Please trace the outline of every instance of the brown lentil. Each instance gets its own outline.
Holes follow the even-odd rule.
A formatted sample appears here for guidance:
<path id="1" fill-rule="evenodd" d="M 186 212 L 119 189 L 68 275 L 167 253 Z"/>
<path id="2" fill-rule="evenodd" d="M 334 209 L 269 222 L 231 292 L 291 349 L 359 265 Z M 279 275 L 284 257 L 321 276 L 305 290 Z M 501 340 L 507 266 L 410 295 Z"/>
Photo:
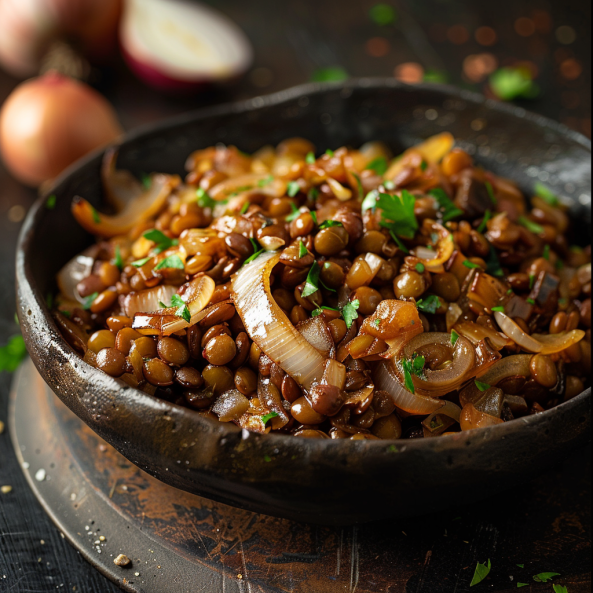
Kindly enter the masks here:
<path id="1" fill-rule="evenodd" d="M 96 361 L 97 367 L 113 377 L 120 377 L 125 372 L 126 362 L 125 355 L 119 350 L 115 348 L 104 348 L 97 354 Z"/>
<path id="2" fill-rule="evenodd" d="M 203 354 L 204 358 L 211 364 L 218 366 L 223 366 L 231 362 L 237 353 L 235 341 L 229 335 L 224 334 L 213 338 L 206 344 Z"/>
<path id="3" fill-rule="evenodd" d="M 188 362 L 190 356 L 188 347 L 181 341 L 175 338 L 169 337 L 165 337 L 158 340 L 157 350 L 159 357 L 168 364 L 172 364 L 178 366 L 182 366 Z"/>
<path id="4" fill-rule="evenodd" d="M 160 359 L 154 358 L 145 361 L 143 365 L 143 373 L 146 380 L 153 385 L 161 387 L 167 386 L 173 384 L 174 374 L 173 369 Z"/>

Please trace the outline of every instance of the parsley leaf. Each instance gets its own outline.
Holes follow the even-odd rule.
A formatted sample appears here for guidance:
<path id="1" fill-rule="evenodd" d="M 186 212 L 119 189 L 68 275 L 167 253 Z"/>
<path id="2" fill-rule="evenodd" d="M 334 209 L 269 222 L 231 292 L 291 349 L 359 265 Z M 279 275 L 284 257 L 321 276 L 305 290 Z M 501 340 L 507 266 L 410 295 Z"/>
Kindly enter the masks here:
<path id="1" fill-rule="evenodd" d="M 240 214 L 243 215 L 248 211 L 250 204 L 249 202 L 245 202 L 242 207 L 240 211 Z"/>
<path id="2" fill-rule="evenodd" d="M 302 240 L 300 240 L 299 243 L 299 258 L 302 258 L 306 256 L 308 252 L 308 251 Z"/>
<path id="3" fill-rule="evenodd" d="M 89 310 L 95 300 L 99 295 L 98 291 L 88 296 L 83 300 L 82 305 L 84 310 Z"/>
<path id="4" fill-rule="evenodd" d="M 115 250 L 115 256 L 112 262 L 120 271 L 122 271 L 124 267 L 124 263 L 121 254 L 119 245 L 116 245 Z"/>
<path id="5" fill-rule="evenodd" d="M 523 564 L 517 564 L 516 566 L 522 569 L 526 566 Z"/>
<path id="6" fill-rule="evenodd" d="M 482 392 L 484 392 L 491 388 L 491 387 L 489 384 L 481 382 L 476 379 L 475 382 L 476 387 Z"/>
<path id="7" fill-rule="evenodd" d="M 280 416 L 275 412 L 273 411 L 263 416 L 262 415 L 261 419 L 264 426 L 268 423 L 267 422 L 273 418 Z"/>
<path id="8" fill-rule="evenodd" d="M 448 222 L 459 216 L 463 215 L 463 211 L 455 206 L 444 190 L 441 188 L 434 188 L 427 193 L 436 199 L 441 209 L 443 217 L 443 222 Z"/>
<path id="9" fill-rule="evenodd" d="M 250 256 L 244 261 L 243 266 L 249 264 L 259 257 L 264 251 L 264 249 L 260 249 L 258 250 L 257 250 Z"/>
<path id="10" fill-rule="evenodd" d="M 524 583 L 518 582 L 517 584 L 517 588 L 522 588 L 530 585 L 526 583 Z"/>
<path id="11" fill-rule="evenodd" d="M 296 196 L 301 190 L 300 186 L 296 181 L 292 181 L 288 183 L 287 190 L 287 195 L 292 198 Z"/>
<path id="12" fill-rule="evenodd" d="M 364 193 L 364 190 L 360 176 L 356 173 L 352 172 L 353 177 L 355 178 L 357 182 L 357 186 L 358 196 L 362 197 Z"/>
<path id="13" fill-rule="evenodd" d="M 538 85 L 533 81 L 531 72 L 526 68 L 505 67 L 498 70 L 492 74 L 489 81 L 491 89 L 498 98 L 504 101 L 511 101 L 518 98 L 534 98 L 538 96 L 540 89 Z"/>
<path id="14" fill-rule="evenodd" d="M 91 207 L 91 212 L 93 221 L 97 224 L 99 224 L 101 223 L 101 219 L 99 214 L 97 210 L 92 206 Z"/>
<path id="15" fill-rule="evenodd" d="M 380 3 L 372 7 L 369 12 L 369 15 L 372 21 L 379 25 L 384 26 L 389 25 L 395 22 L 397 14 L 394 7 L 388 4 L 384 3 Z"/>
<path id="16" fill-rule="evenodd" d="M 546 583 L 550 581 L 552 581 L 553 578 L 557 576 L 561 576 L 560 573 L 550 572 L 545 572 L 534 576 L 533 579 L 536 582 Z"/>
<path id="17" fill-rule="evenodd" d="M 305 285 L 302 292 L 302 297 L 305 298 L 314 294 L 319 290 L 319 277 L 321 269 L 315 260 L 308 274 Z"/>
<path id="18" fill-rule="evenodd" d="M 468 260 L 465 260 L 463 263 L 464 266 L 470 269 L 481 269 L 481 267 L 479 264 L 472 262 Z"/>
<path id="19" fill-rule="evenodd" d="M 503 306 L 496 306 L 492 308 L 493 313 L 494 312 L 499 312 L 504 313 L 505 311 L 505 307 Z"/>
<path id="20" fill-rule="evenodd" d="M 270 184 L 274 181 L 274 179 L 273 175 L 269 175 L 269 176 L 263 179 L 259 180 L 258 185 L 258 187 L 262 188 Z"/>
<path id="21" fill-rule="evenodd" d="M 191 323 L 191 313 L 187 305 L 179 295 L 174 294 L 171 299 L 171 304 L 172 305 L 168 306 L 161 302 L 160 304 L 164 308 L 174 307 L 178 307 L 175 313 L 176 316 L 184 319 L 187 323 Z"/>
<path id="22" fill-rule="evenodd" d="M 337 309 L 330 307 L 326 306 L 322 306 L 313 311 L 311 314 L 312 317 L 316 317 L 322 314 L 324 310 L 331 311 L 339 312 L 339 309 Z"/>
<path id="23" fill-rule="evenodd" d="M 148 261 L 152 259 L 151 257 L 148 257 L 144 258 L 134 261 L 131 265 L 137 268 L 139 268 L 145 265 Z"/>
<path id="24" fill-rule="evenodd" d="M 543 258 L 549 261 L 550 260 L 550 256 L 551 248 L 549 244 L 546 244 L 544 248 L 543 254 Z"/>
<path id="25" fill-rule="evenodd" d="M 290 204 L 292 211 L 292 213 L 286 216 L 286 220 L 287 222 L 291 222 L 297 218 L 301 213 L 294 203 L 291 202 Z"/>
<path id="26" fill-rule="evenodd" d="M 493 245 L 490 245 L 490 251 L 488 257 L 486 261 L 487 267 L 487 271 L 489 274 L 498 278 L 504 278 L 504 272 L 501 267 L 499 259 L 495 249 Z"/>
<path id="27" fill-rule="evenodd" d="M 308 199 L 314 202 L 318 199 L 320 191 L 317 187 L 314 187 L 309 190 L 308 195 Z"/>
<path id="28" fill-rule="evenodd" d="M 477 230 L 478 233 L 482 233 L 487 229 L 487 225 L 488 221 L 492 219 L 492 214 L 491 210 L 487 209 L 485 213 L 484 217 L 482 221 L 478 227 Z"/>
<path id="29" fill-rule="evenodd" d="M 428 164 L 427 162 L 423 160 L 421 163 L 420 168 L 422 172 L 425 172 L 428 168 Z"/>
<path id="30" fill-rule="evenodd" d="M 423 274 L 425 271 L 426 270 L 425 265 L 419 262 L 420 263 L 417 263 L 415 267 L 416 271 L 420 274 Z"/>
<path id="31" fill-rule="evenodd" d="M 355 300 L 347 303 L 342 309 L 342 315 L 346 323 L 348 329 L 350 329 L 353 323 L 358 317 L 358 310 L 360 306 L 359 300 Z"/>
<path id="32" fill-rule="evenodd" d="M 409 251 L 405 245 L 403 243 L 392 230 L 389 230 L 390 235 L 398 247 L 404 254 L 409 255 Z"/>
<path id="33" fill-rule="evenodd" d="M 534 299 L 530 298 L 526 299 L 526 302 L 531 305 L 535 305 L 536 304 Z"/>
<path id="34" fill-rule="evenodd" d="M 343 81 L 349 78 L 347 71 L 343 68 L 339 67 L 330 67 L 328 68 L 322 68 L 315 71 L 311 77 L 311 82 L 338 82 Z"/>
<path id="35" fill-rule="evenodd" d="M 379 192 L 376 190 L 374 190 L 367 194 L 363 201 L 361 208 L 363 213 L 368 210 L 374 210 L 377 205 L 377 197 L 379 196 Z"/>
<path id="36" fill-rule="evenodd" d="M 534 274 L 530 274 L 532 275 L 529 275 L 529 288 L 532 289 L 533 289 L 534 286 L 536 281 L 536 277 Z"/>
<path id="37" fill-rule="evenodd" d="M 562 585 L 553 585 L 553 587 L 554 593 L 568 593 L 568 588 Z"/>
<path id="38" fill-rule="evenodd" d="M 54 193 L 47 198 L 45 205 L 47 209 L 52 210 L 54 209 L 56 205 L 57 197 Z"/>
<path id="39" fill-rule="evenodd" d="M 440 307 L 441 303 L 439 297 L 435 295 L 430 295 L 425 299 L 421 299 L 416 303 L 417 309 L 425 313 L 435 314 Z"/>
<path id="40" fill-rule="evenodd" d="M 539 182 L 535 184 L 535 192 L 536 196 L 540 198 L 550 205 L 552 206 L 556 206 L 560 205 L 560 201 L 553 191 L 543 184 Z"/>
<path id="41" fill-rule="evenodd" d="M 388 171 L 388 164 L 386 158 L 381 156 L 373 160 L 367 165 L 365 169 L 374 171 L 377 175 L 382 176 Z"/>
<path id="42" fill-rule="evenodd" d="M 495 207 L 497 205 L 497 201 L 494 190 L 492 184 L 488 181 L 486 181 L 485 184 L 489 197 L 491 201 Z"/>
<path id="43" fill-rule="evenodd" d="M 390 229 L 397 235 L 409 239 L 413 239 L 419 227 L 414 211 L 415 199 L 408 191 L 403 190 L 401 196 L 386 194 L 380 194 L 377 205 L 382 211 L 383 226 Z"/>
<path id="44" fill-rule="evenodd" d="M 152 229 L 144 233 L 143 237 L 155 243 L 156 244 L 155 253 L 157 254 L 161 253 L 167 249 L 178 244 L 178 240 L 172 239 L 166 235 L 161 231 L 156 229 Z"/>
<path id="45" fill-rule="evenodd" d="M 20 335 L 15 335 L 10 339 L 6 345 L 0 348 L 0 371 L 12 372 L 16 370 L 23 359 L 26 356 L 27 352 L 23 337 Z"/>
<path id="46" fill-rule="evenodd" d="M 402 359 L 402 365 L 404 372 L 404 382 L 406 389 L 412 393 L 415 393 L 415 388 L 412 377 L 413 375 L 422 376 L 425 364 L 425 357 L 421 356 L 418 356 L 411 361 L 407 359 Z"/>
<path id="47" fill-rule="evenodd" d="M 519 223 L 526 228 L 531 232 L 535 234 L 544 234 L 544 228 L 540 225 L 530 220 L 524 216 L 520 216 L 518 220 Z"/>
<path id="48" fill-rule="evenodd" d="M 319 225 L 320 230 L 322 230 L 328 228 L 339 226 L 344 226 L 341 222 L 333 220 L 327 220 L 325 221 Z"/>
<path id="49" fill-rule="evenodd" d="M 314 222 L 314 224 L 318 226 L 318 224 L 317 213 L 314 211 L 310 211 L 311 216 Z"/>
<path id="50" fill-rule="evenodd" d="M 316 160 L 315 155 L 313 152 L 309 152 L 306 156 L 305 160 L 307 164 L 311 164 L 309 165 L 315 164 Z"/>
<path id="51" fill-rule="evenodd" d="M 373 321 L 373 323 L 377 328 L 380 327 L 381 324 L 383 320 L 378 318 Z"/>
<path id="52" fill-rule="evenodd" d="M 455 330 L 452 330 L 451 335 L 451 343 L 454 347 L 456 343 L 460 336 L 459 335 Z"/>
<path id="53" fill-rule="evenodd" d="M 487 565 L 482 564 L 478 562 L 475 571 L 470 587 L 472 587 L 482 582 L 489 574 L 491 570 L 491 562 L 489 558 Z"/>
<path id="54" fill-rule="evenodd" d="M 172 255 L 167 257 L 160 262 L 155 266 L 154 270 L 169 269 L 184 269 L 184 263 L 178 255 Z"/>

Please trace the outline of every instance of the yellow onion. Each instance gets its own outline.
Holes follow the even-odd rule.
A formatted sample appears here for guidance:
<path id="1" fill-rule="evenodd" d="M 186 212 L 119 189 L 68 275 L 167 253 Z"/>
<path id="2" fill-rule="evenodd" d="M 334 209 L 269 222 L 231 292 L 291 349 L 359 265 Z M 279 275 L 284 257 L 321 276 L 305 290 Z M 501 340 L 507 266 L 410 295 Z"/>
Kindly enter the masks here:
<path id="1" fill-rule="evenodd" d="M 232 296 L 237 310 L 250 337 L 268 357 L 277 364 L 303 387 L 309 389 L 313 383 L 320 381 L 323 375 L 325 359 L 294 327 L 273 298 L 270 291 L 270 273 L 279 260 L 280 254 L 266 251 L 252 262 L 244 266 L 232 279 Z"/>
<path id="2" fill-rule="evenodd" d="M 500 333 L 489 327 L 470 321 L 462 321 L 453 325 L 453 328 L 458 334 L 463 336 L 469 340 L 475 345 L 488 338 L 497 350 L 501 350 L 505 347 L 512 345 L 512 341 L 503 334 Z"/>
<path id="3" fill-rule="evenodd" d="M 333 359 L 327 359 L 325 368 L 322 379 L 322 384 L 332 385 L 338 387 L 338 389 L 343 390 L 345 386 L 346 378 L 346 368 L 344 364 Z"/>
<path id="4" fill-rule="evenodd" d="M 444 272 L 443 265 L 450 259 L 453 254 L 455 245 L 452 234 L 446 228 L 436 223 L 432 225 L 432 232 L 437 234 L 439 238 L 436 247 L 436 251 L 428 250 L 425 248 L 417 248 L 415 254 L 428 271 L 436 273 L 440 273 Z"/>
<path id="5" fill-rule="evenodd" d="M 320 315 L 304 321 L 298 324 L 296 328 L 303 337 L 325 358 L 334 358 L 335 354 L 335 345 L 330 331 L 322 315 Z"/>
<path id="6" fill-rule="evenodd" d="M 161 285 L 156 287 L 135 292 L 128 294 L 125 298 L 123 308 L 126 316 L 133 317 L 139 312 L 149 312 L 156 311 L 161 308 L 159 302 L 169 303 L 173 295 L 177 293 L 177 288 L 169 285 Z"/>
<path id="7" fill-rule="evenodd" d="M 65 265 L 56 276 L 58 286 L 62 295 L 73 301 L 81 301 L 85 300 L 80 296 L 76 285 L 91 274 L 96 257 L 99 251 L 98 245 L 93 245 L 76 256 Z"/>
<path id="8" fill-rule="evenodd" d="M 463 407 L 460 419 L 460 424 L 462 431 L 466 431 L 480 428 L 484 428 L 501 424 L 504 422 L 503 420 L 480 411 L 476 409 L 474 405 L 470 403 Z"/>
<path id="9" fill-rule="evenodd" d="M 0 115 L 0 144 L 5 164 L 12 174 L 25 184 L 36 186 L 56 176 L 72 163 L 92 150 L 115 140 L 122 133 L 114 111 L 105 99 L 90 87 L 54 72 L 50 72 L 44 76 L 24 82 L 16 88 L 3 105 Z"/>

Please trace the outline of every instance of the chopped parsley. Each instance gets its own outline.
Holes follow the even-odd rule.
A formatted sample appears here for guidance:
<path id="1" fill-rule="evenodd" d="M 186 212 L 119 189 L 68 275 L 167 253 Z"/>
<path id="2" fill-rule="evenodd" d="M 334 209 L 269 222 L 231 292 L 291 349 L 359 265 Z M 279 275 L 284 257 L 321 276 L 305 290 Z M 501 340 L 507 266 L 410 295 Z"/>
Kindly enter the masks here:
<path id="1" fill-rule="evenodd" d="M 319 225 L 320 230 L 338 226 L 344 226 L 341 222 L 333 220 L 327 220 L 325 221 Z"/>
<path id="2" fill-rule="evenodd" d="M 518 98 L 523 98 L 532 99 L 538 96 L 540 92 L 540 88 L 533 80 L 531 72 L 525 67 L 506 67 L 498 70 L 492 74 L 489 80 L 491 89 L 498 98 L 504 101 L 511 101 Z"/>
<path id="3" fill-rule="evenodd" d="M 315 225 L 318 225 L 318 222 L 317 215 L 315 211 L 310 211 L 310 213 Z"/>
<path id="4" fill-rule="evenodd" d="M 464 266 L 470 269 L 481 269 L 481 267 L 479 264 L 472 262 L 468 260 L 465 260 L 463 263 Z"/>
<path id="5" fill-rule="evenodd" d="M 414 196 L 404 189 L 400 196 L 382 193 L 377 201 L 377 205 L 382 211 L 382 226 L 391 230 L 398 236 L 410 239 L 413 239 L 419 227 L 414 211 L 415 204 L 415 200 Z"/>
<path id="6" fill-rule="evenodd" d="M 274 181 L 274 179 L 273 175 L 269 175 L 269 176 L 263 179 L 259 180 L 258 185 L 258 187 L 262 188 L 270 184 Z"/>
<path id="7" fill-rule="evenodd" d="M 309 190 L 308 194 L 308 198 L 313 202 L 314 202 L 318 199 L 320 191 L 317 187 L 314 187 Z"/>
<path id="8" fill-rule="evenodd" d="M 291 202 L 290 205 L 292 210 L 291 214 L 290 214 L 286 216 L 286 220 L 287 222 L 291 222 L 297 218 L 301 213 L 294 203 Z"/>
<path id="9" fill-rule="evenodd" d="M 435 198 L 440 206 L 443 218 L 443 222 L 448 222 L 459 216 L 463 215 L 463 211 L 455 206 L 444 190 L 441 188 L 434 188 L 427 193 Z"/>
<path id="10" fill-rule="evenodd" d="M 175 315 L 183 319 L 189 324 L 191 320 L 191 313 L 187 305 L 179 295 L 174 294 L 171 299 L 171 304 L 172 305 L 168 306 L 161 302 L 160 304 L 165 308 L 173 307 L 177 307 Z"/>
<path id="11" fill-rule="evenodd" d="M 169 269 L 184 269 L 184 264 L 179 255 L 172 255 L 167 257 L 160 262 L 155 266 L 154 270 Z"/>
<path id="12" fill-rule="evenodd" d="M 431 69 L 425 71 L 423 79 L 424 82 L 433 83 L 447 83 L 449 79 L 448 73 L 442 71 Z"/>
<path id="13" fill-rule="evenodd" d="M 152 181 L 151 176 L 147 174 L 143 174 L 141 179 L 143 187 L 147 190 L 149 190 L 150 189 L 152 185 Z"/>
<path id="14" fill-rule="evenodd" d="M 546 583 L 550 581 L 552 581 L 553 578 L 557 576 L 561 576 L 560 573 L 550 572 L 545 572 L 534 576 L 533 579 L 535 582 Z"/>
<path id="15" fill-rule="evenodd" d="M 301 258 L 305 257 L 308 253 L 308 251 L 305 245 L 301 239 L 299 242 L 299 258 Z"/>
<path id="16" fill-rule="evenodd" d="M 21 362 L 27 354 L 25 343 L 23 337 L 20 335 L 15 335 L 10 339 L 6 345 L 0 348 L 0 371 L 12 372 L 16 370 Z"/>
<path id="17" fill-rule="evenodd" d="M 88 296 L 83 300 L 82 305 L 84 310 L 89 310 L 95 300 L 99 295 L 98 291 Z"/>
<path id="18" fill-rule="evenodd" d="M 352 172 L 353 177 L 355 178 L 357 182 L 357 186 L 358 196 L 362 197 L 364 193 L 364 190 L 360 176 L 356 173 Z"/>
<path id="19" fill-rule="evenodd" d="M 197 201 L 198 205 L 203 208 L 214 208 L 218 204 L 224 205 L 228 203 L 228 200 L 218 201 L 212 199 L 204 189 L 198 188 L 196 191 Z"/>
<path id="20" fill-rule="evenodd" d="M 311 267 L 306 280 L 305 285 L 302 292 L 302 297 L 305 298 L 314 294 L 319 290 L 319 276 L 321 270 L 316 260 Z"/>
<path id="21" fill-rule="evenodd" d="M 526 302 L 531 305 L 535 305 L 536 304 L 534 299 L 532 298 L 528 298 L 527 300 L 526 298 Z"/>
<path id="22" fill-rule="evenodd" d="M 540 182 L 536 183 L 534 188 L 536 196 L 540 198 L 544 201 L 551 206 L 556 206 L 560 205 L 560 201 L 554 192 L 546 186 Z"/>
<path id="23" fill-rule="evenodd" d="M 131 265 L 137 268 L 139 268 L 143 266 L 149 261 L 153 258 L 149 257 L 146 257 L 141 259 L 140 259 L 133 262 L 132 263 Z"/>
<path id="24" fill-rule="evenodd" d="M 381 324 L 383 320 L 379 318 L 373 321 L 373 323 L 377 328 L 380 327 Z"/>
<path id="25" fill-rule="evenodd" d="M 494 312 L 499 312 L 504 313 L 505 311 L 505 307 L 503 306 L 495 306 L 497 307 L 493 307 L 492 310 Z"/>
<path id="26" fill-rule="evenodd" d="M 517 564 L 516 566 L 522 569 L 526 566 L 523 564 Z"/>
<path id="27" fill-rule="evenodd" d="M 300 191 L 301 189 L 299 184 L 295 181 L 292 181 L 288 183 L 287 190 L 287 195 L 292 198 L 296 196 Z"/>
<path id="28" fill-rule="evenodd" d="M 553 587 L 554 593 L 568 593 L 568 588 L 562 585 L 553 585 Z"/>
<path id="29" fill-rule="evenodd" d="M 428 164 L 427 162 L 423 160 L 421 163 L 420 168 L 422 172 L 425 172 L 428 168 Z"/>
<path id="30" fill-rule="evenodd" d="M 325 153 L 325 155 L 329 157 L 333 157 L 335 153 L 334 152 L 333 150 L 329 149 L 327 149 Z"/>
<path id="31" fill-rule="evenodd" d="M 99 224 L 101 223 L 101 219 L 99 214 L 97 210 L 92 206 L 90 206 L 91 210 L 92 217 L 93 221 L 97 224 Z"/>
<path id="32" fill-rule="evenodd" d="M 124 263 L 121 254 L 119 245 L 116 245 L 115 250 L 115 256 L 112 262 L 120 271 L 122 271 L 124 267 Z"/>
<path id="33" fill-rule="evenodd" d="M 504 278 L 504 272 L 502 269 L 495 247 L 491 244 L 489 254 L 486 262 L 487 264 L 487 272 L 493 276 L 500 278 Z"/>
<path id="34" fill-rule="evenodd" d="M 61 310 L 60 313 L 69 319 L 71 318 L 71 312 L 67 310 Z"/>
<path id="35" fill-rule="evenodd" d="M 470 587 L 477 585 L 483 581 L 489 574 L 491 570 L 491 562 L 489 558 L 486 565 L 478 562 L 475 571 L 473 578 L 471 582 Z"/>
<path id="36" fill-rule="evenodd" d="M 353 322 L 358 318 L 358 310 L 360 306 L 359 300 L 355 300 L 347 303 L 342 309 L 341 311 L 344 319 L 349 330 L 352 326 Z"/>
<path id="37" fill-rule="evenodd" d="M 306 156 L 305 158 L 305 162 L 310 165 L 315 164 L 316 160 L 315 155 L 313 152 L 309 152 Z"/>
<path id="38" fill-rule="evenodd" d="M 249 264 L 259 257 L 264 251 L 264 249 L 261 249 L 253 248 L 257 250 L 253 251 L 255 252 L 244 261 L 243 266 Z"/>
<path id="39" fill-rule="evenodd" d="M 322 68 L 315 71 L 311 77 L 311 82 L 338 82 L 346 80 L 349 78 L 349 74 L 344 68 L 335 66 L 337 67 Z"/>
<path id="40" fill-rule="evenodd" d="M 55 208 L 57 200 L 57 196 L 55 194 L 51 194 L 47 199 L 45 205 L 47 209 L 52 210 Z"/>
<path id="41" fill-rule="evenodd" d="M 326 306 L 322 306 L 313 311 L 311 314 L 312 317 L 316 317 L 322 314 L 324 310 L 330 311 L 339 312 L 339 309 L 337 309 L 330 307 Z"/>
<path id="42" fill-rule="evenodd" d="M 529 275 L 529 288 L 532 289 L 533 289 L 534 286 L 536 281 L 536 277 L 534 274 L 530 274 L 532 275 Z"/>
<path id="43" fill-rule="evenodd" d="M 166 235 L 161 231 L 156 229 L 152 229 L 144 233 L 143 237 L 157 244 L 154 250 L 155 254 L 159 254 L 173 246 L 178 245 L 178 239 L 172 239 Z"/>
<path id="44" fill-rule="evenodd" d="M 262 415 L 261 419 L 264 426 L 268 423 L 267 422 L 273 418 L 280 416 L 275 412 L 273 411 L 263 416 Z"/>
<path id="45" fill-rule="evenodd" d="M 452 330 L 451 335 L 451 343 L 454 347 L 457 342 L 460 336 L 459 335 L 455 330 Z"/>
<path id="46" fill-rule="evenodd" d="M 435 314 L 440 307 L 441 306 L 441 302 L 438 296 L 430 295 L 425 299 L 421 299 L 416 303 L 417 309 L 425 313 Z"/>
<path id="47" fill-rule="evenodd" d="M 402 252 L 407 255 L 410 253 L 406 246 L 403 243 L 391 229 L 389 232 L 391 237 Z"/>
<path id="48" fill-rule="evenodd" d="M 491 388 L 491 385 L 481 382 L 476 379 L 475 382 L 476 387 L 482 392 L 484 392 Z"/>
<path id="49" fill-rule="evenodd" d="M 488 181 L 486 181 L 485 184 L 489 197 L 491 201 L 495 207 L 497 205 L 497 201 L 494 190 L 492 184 Z"/>
<path id="50" fill-rule="evenodd" d="M 517 588 L 522 588 L 530 585 L 527 583 L 518 582 L 517 584 Z"/>
<path id="51" fill-rule="evenodd" d="M 376 173 L 377 175 L 382 176 L 387 172 L 388 168 L 388 164 L 386 158 L 382 156 L 380 156 L 371 161 L 366 167 L 365 170 L 370 170 Z"/>
<path id="52" fill-rule="evenodd" d="M 372 21 L 381 26 L 384 26 L 392 24 L 395 22 L 397 14 L 394 7 L 389 4 L 384 3 L 380 3 L 375 5 L 369 10 L 369 15 Z"/>
<path id="53" fill-rule="evenodd" d="M 420 263 L 417 263 L 415 267 L 416 271 L 420 274 L 422 274 L 424 273 L 426 269 L 425 265 L 419 262 Z"/>
<path id="54" fill-rule="evenodd" d="M 518 220 L 519 223 L 531 232 L 535 234 L 544 234 L 544 228 L 540 225 L 530 220 L 524 216 L 520 216 Z"/>
<path id="55" fill-rule="evenodd" d="M 243 215 L 248 211 L 250 204 L 249 202 L 245 202 L 242 207 L 240 211 L 240 214 Z"/>
<path id="56" fill-rule="evenodd" d="M 550 245 L 546 244 L 544 248 L 543 254 L 543 258 L 547 260 L 548 262 L 550 259 L 550 255 L 551 249 Z"/>
<path id="57" fill-rule="evenodd" d="M 367 194 L 367 195 L 364 199 L 361 207 L 363 213 L 368 210 L 374 210 L 377 205 L 377 197 L 379 196 L 379 192 L 376 190 L 374 190 Z"/>
<path id="58" fill-rule="evenodd" d="M 415 375 L 419 377 L 423 376 L 426 360 L 424 356 L 415 356 L 414 360 L 402 359 L 402 365 L 404 372 L 404 381 L 406 389 L 412 393 L 415 393 L 415 388 L 412 376 Z"/>
<path id="59" fill-rule="evenodd" d="M 478 227 L 477 230 L 478 233 L 483 233 L 487 228 L 487 224 L 492 217 L 492 212 L 488 208 L 485 213 L 484 217 L 482 221 Z"/>

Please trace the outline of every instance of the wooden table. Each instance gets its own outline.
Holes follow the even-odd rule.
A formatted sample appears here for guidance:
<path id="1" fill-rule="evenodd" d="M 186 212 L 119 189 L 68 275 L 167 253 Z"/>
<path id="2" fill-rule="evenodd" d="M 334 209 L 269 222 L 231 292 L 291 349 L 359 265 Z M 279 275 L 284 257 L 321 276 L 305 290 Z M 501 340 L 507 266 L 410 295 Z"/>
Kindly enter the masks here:
<path id="1" fill-rule="evenodd" d="M 97 85 L 115 105 L 126 129 L 204 105 L 276 91 L 308 80 L 319 68 L 340 66 L 354 76 L 392 76 L 397 66 L 404 62 L 447 73 L 451 83 L 482 89 L 484 83 L 472 83 L 467 74 L 472 72 L 468 57 L 491 52 L 502 66 L 529 60 L 539 70 L 540 98 L 525 105 L 590 135 L 590 3 L 585 0 L 566 0 L 554 3 L 541 0 L 481 2 L 462 0 L 397 0 L 398 18 L 394 25 L 380 26 L 368 19 L 368 10 L 376 3 L 372 0 L 249 0 L 214 0 L 210 3 L 226 12 L 245 28 L 255 47 L 255 67 L 237 87 L 196 97 L 164 97 L 146 89 L 120 63 L 102 72 Z M 556 582 L 566 585 L 570 593 L 584 593 L 591 590 L 591 512 L 590 451 L 578 451 L 561 467 L 550 467 L 547 474 L 499 498 L 441 515 L 405 522 L 393 538 L 402 572 L 410 575 L 405 586 L 397 583 L 379 593 L 460 593 L 466 591 L 477 561 L 491 559 L 494 586 L 486 580 L 476 591 L 513 591 L 518 581 L 531 584 L 521 591 L 552 592 L 552 584 L 535 584 L 531 576 L 546 570 L 563 574 Z M 72 549 L 49 521 L 26 484 L 5 431 L 0 436 L 0 485 L 12 485 L 12 493 L 0 495 L 0 592 L 81 591 L 85 593 L 109 593 L 117 590 Z M 14 246 L 22 219 L 36 193 L 17 184 L 0 168 L 0 345 L 19 330 L 14 321 Z M 493 28 L 499 41 L 490 48 L 475 41 L 475 32 L 486 25 Z M 0 420 L 5 421 L 10 377 L 4 374 L 0 387 Z M 18 81 L 0 73 L 0 100 L 4 99 Z M 380 526 L 370 525 L 359 528 L 369 541 Z"/>

